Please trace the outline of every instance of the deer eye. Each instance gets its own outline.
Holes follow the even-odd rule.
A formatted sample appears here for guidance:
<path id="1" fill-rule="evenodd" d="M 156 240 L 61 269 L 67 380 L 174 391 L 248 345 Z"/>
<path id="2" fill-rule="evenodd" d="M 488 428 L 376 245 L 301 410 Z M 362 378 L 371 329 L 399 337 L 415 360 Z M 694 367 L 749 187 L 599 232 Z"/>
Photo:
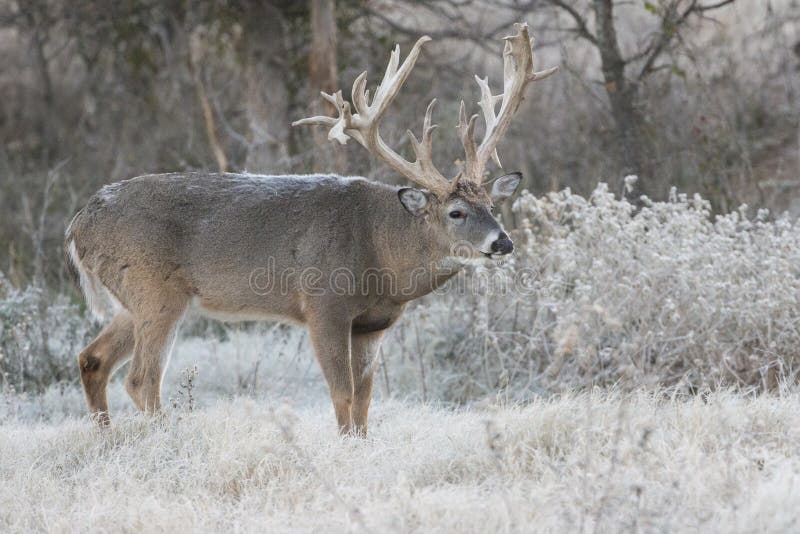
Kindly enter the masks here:
<path id="1" fill-rule="evenodd" d="M 449 213 L 449 217 L 453 219 L 458 219 L 465 218 L 466 216 L 467 215 L 463 212 L 459 210 L 454 210 Z"/>

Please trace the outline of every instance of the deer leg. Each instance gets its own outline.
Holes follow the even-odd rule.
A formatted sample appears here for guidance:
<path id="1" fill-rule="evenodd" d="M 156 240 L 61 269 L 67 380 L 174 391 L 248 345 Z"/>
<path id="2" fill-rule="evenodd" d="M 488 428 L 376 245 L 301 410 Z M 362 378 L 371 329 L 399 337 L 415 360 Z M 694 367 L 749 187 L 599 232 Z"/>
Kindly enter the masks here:
<path id="1" fill-rule="evenodd" d="M 350 337 L 351 321 L 345 321 L 340 318 L 324 317 L 315 317 L 308 321 L 311 340 L 319 363 L 328 385 L 340 433 L 347 434 L 352 433 L 352 408 L 354 391 L 353 386 L 353 379 L 350 358 Z"/>
<path id="2" fill-rule="evenodd" d="M 94 417 L 100 426 L 106 426 L 110 424 L 107 395 L 107 386 L 112 373 L 125 358 L 129 356 L 134 346 L 134 321 L 128 312 L 123 311 L 116 315 L 113 319 L 100 333 L 79 355 L 78 360 L 81 378 L 90 414 Z"/>
<path id="3" fill-rule="evenodd" d="M 161 384 L 163 376 L 177 331 L 179 322 L 185 307 L 180 308 L 163 309 L 148 320 L 138 321 L 136 325 L 134 352 L 132 363 L 126 379 L 126 390 L 139 409 L 149 413 L 155 413 L 159 411 L 161 406 Z"/>
<path id="4" fill-rule="evenodd" d="M 372 332 L 352 335 L 352 367 L 354 386 L 354 398 L 352 410 L 355 434 L 366 437 L 367 432 L 367 420 L 372 394 L 373 379 L 377 361 L 377 354 L 384 331 Z"/>

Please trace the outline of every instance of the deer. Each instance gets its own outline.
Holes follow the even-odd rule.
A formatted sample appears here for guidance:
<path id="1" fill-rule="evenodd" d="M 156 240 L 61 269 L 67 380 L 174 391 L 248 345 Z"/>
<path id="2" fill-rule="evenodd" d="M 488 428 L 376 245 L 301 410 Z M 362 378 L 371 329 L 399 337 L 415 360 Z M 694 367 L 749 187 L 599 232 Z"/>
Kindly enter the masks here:
<path id="1" fill-rule="evenodd" d="M 78 364 L 89 412 L 102 428 L 111 424 L 106 389 L 113 372 L 130 359 L 125 388 L 137 408 L 147 413 L 160 413 L 162 381 L 179 325 L 188 312 L 228 321 L 274 320 L 306 327 L 332 402 L 338 429 L 341 434 L 365 436 L 379 346 L 386 331 L 399 319 L 408 303 L 441 287 L 470 262 L 496 262 L 513 251 L 513 242 L 491 211 L 494 205 L 515 193 L 522 175 L 513 172 L 496 179 L 488 192 L 484 180 L 489 159 L 501 168 L 496 148 L 518 109 L 529 84 L 552 75 L 558 67 L 534 72 L 533 44 L 527 24 L 515 24 L 513 35 L 504 38 L 504 92 L 493 96 L 487 78 L 475 77 L 481 92 L 479 105 L 485 121 L 481 142 L 475 140 L 477 113 L 468 118 L 462 100 L 456 130 L 465 154 L 463 165 L 451 180 L 434 167 L 432 146 L 434 98 L 424 116 L 421 140 L 407 132 L 416 159 L 410 161 L 388 146 L 379 133 L 380 124 L 411 71 L 428 36 L 419 38 L 401 65 L 399 45 L 394 48 L 382 80 L 370 99 L 365 71 L 353 81 L 352 102 L 344 101 L 341 91 L 321 95 L 337 109 L 338 117 L 316 116 L 295 121 L 292 126 L 319 125 L 329 128 L 328 138 L 343 144 L 352 139 L 417 187 L 400 187 L 356 177 L 329 175 L 262 175 L 196 172 L 145 175 L 104 186 L 77 212 L 66 231 L 64 244 L 70 270 L 79 284 L 91 313 L 108 324 L 78 355 Z M 393 282 L 388 289 L 369 273 L 390 274 Z M 344 272 L 349 275 L 346 291 L 331 282 Z M 310 273 L 320 283 L 308 284 L 308 276 L 284 277 L 284 273 Z"/>

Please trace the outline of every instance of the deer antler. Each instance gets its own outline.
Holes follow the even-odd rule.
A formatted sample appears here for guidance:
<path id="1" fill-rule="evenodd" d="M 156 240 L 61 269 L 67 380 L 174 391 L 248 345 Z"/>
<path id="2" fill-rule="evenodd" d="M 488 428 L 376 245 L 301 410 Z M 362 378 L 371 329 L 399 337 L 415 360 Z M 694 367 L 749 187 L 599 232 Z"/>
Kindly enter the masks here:
<path id="1" fill-rule="evenodd" d="M 498 166 L 502 167 L 497 152 L 497 144 L 505 133 L 524 96 L 528 83 L 546 78 L 559 69 L 555 67 L 537 72 L 533 71 L 534 59 L 532 48 L 533 41 L 530 37 L 527 23 L 518 23 L 514 25 L 515 35 L 504 37 L 505 43 L 503 54 L 504 64 L 504 86 L 502 94 L 492 95 L 488 82 L 488 77 L 481 79 L 476 74 L 475 78 L 481 90 L 481 99 L 478 103 L 483 113 L 485 124 L 485 131 L 482 142 L 477 147 L 474 137 L 474 125 L 477 115 L 473 115 L 467 122 L 463 100 L 461 104 L 458 129 L 466 156 L 465 166 L 462 178 L 481 185 L 486 164 L 490 156 Z M 496 105 L 500 101 L 500 110 L 495 114 Z"/>
<path id="2" fill-rule="evenodd" d="M 344 100 L 340 90 L 334 94 L 321 93 L 323 97 L 337 108 L 340 115 L 336 118 L 324 116 L 317 116 L 296 121 L 291 125 L 321 125 L 330 126 L 328 138 L 344 144 L 352 137 L 369 151 L 377 156 L 395 170 L 410 180 L 438 194 L 442 194 L 449 189 L 449 181 L 435 168 L 432 158 L 432 133 L 438 125 L 431 125 L 431 116 L 436 100 L 431 101 L 426 111 L 421 142 L 409 131 L 407 133 L 416 156 L 416 161 L 410 162 L 398 154 L 385 143 L 379 132 L 380 121 L 410 73 L 424 44 L 431 40 L 429 36 L 423 36 L 416 42 L 408 56 L 398 68 L 400 52 L 398 44 L 393 51 L 385 74 L 370 103 L 366 82 L 367 72 L 362 72 L 353 83 L 352 94 L 352 105 L 356 113 L 351 112 L 350 103 Z"/>
<path id="3" fill-rule="evenodd" d="M 428 36 L 421 37 L 415 44 L 406 59 L 399 65 L 399 45 L 393 50 L 385 74 L 370 103 L 366 83 L 366 70 L 357 77 L 352 86 L 352 103 L 355 113 L 351 112 L 351 104 L 343 99 L 341 91 L 331 94 L 322 92 L 322 97 L 336 107 L 339 117 L 317 116 L 294 121 L 292 125 L 321 125 L 330 127 L 328 138 L 343 144 L 352 138 L 408 179 L 441 196 L 449 194 L 461 178 L 481 185 L 486 163 L 491 156 L 500 167 L 496 146 L 504 134 L 522 99 L 527 83 L 550 76 L 558 67 L 539 72 L 533 72 L 532 40 L 529 36 L 527 24 L 515 24 L 516 35 L 505 37 L 504 62 L 504 92 L 500 95 L 492 95 L 486 79 L 475 77 L 481 89 L 481 106 L 486 124 L 485 135 L 479 147 L 473 139 L 477 114 L 467 120 L 464 102 L 462 100 L 459 115 L 458 132 L 465 150 L 465 168 L 452 183 L 435 168 L 432 157 L 432 133 L 438 125 L 431 124 L 431 116 L 436 100 L 432 100 L 426 111 L 423 126 L 422 141 L 418 140 L 411 131 L 407 132 L 416 157 L 414 162 L 408 161 L 386 145 L 379 132 L 380 121 L 410 73 L 424 44 L 431 40 Z M 496 102 L 501 102 L 499 113 L 495 114 Z"/>

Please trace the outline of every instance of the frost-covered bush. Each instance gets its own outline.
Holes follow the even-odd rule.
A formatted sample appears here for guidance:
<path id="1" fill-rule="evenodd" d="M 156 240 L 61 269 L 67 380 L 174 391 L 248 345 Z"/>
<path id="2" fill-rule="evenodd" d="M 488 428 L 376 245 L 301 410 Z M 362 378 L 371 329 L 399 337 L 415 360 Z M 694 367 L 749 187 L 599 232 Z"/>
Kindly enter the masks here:
<path id="1" fill-rule="evenodd" d="M 514 212 L 524 226 L 514 241 L 519 244 L 514 258 L 493 271 L 471 275 L 509 281 L 499 295 L 494 283 L 461 296 L 456 290 L 442 298 L 434 296 L 407 316 L 402 329 L 422 328 L 429 360 L 431 383 L 440 385 L 445 398 L 460 400 L 499 391 L 516 397 L 568 387 L 615 384 L 619 386 L 668 385 L 691 391 L 733 385 L 772 389 L 783 379 L 795 380 L 800 352 L 800 224 L 783 217 L 773 220 L 762 210 L 752 219 L 745 215 L 746 209 L 712 218 L 707 201 L 673 193 L 668 202 L 645 202 L 638 213 L 626 200 L 617 200 L 602 183 L 587 200 L 567 190 L 540 198 L 525 193 L 514 203 Z"/>
<path id="2" fill-rule="evenodd" d="M 52 297 L 42 288 L 32 285 L 22 290 L 13 288 L 0 272 L 0 389 L 22 393 L 28 391 L 38 391 L 55 382 L 76 379 L 76 369 L 77 353 L 88 341 L 96 327 L 80 313 L 79 308 L 63 296 Z"/>

